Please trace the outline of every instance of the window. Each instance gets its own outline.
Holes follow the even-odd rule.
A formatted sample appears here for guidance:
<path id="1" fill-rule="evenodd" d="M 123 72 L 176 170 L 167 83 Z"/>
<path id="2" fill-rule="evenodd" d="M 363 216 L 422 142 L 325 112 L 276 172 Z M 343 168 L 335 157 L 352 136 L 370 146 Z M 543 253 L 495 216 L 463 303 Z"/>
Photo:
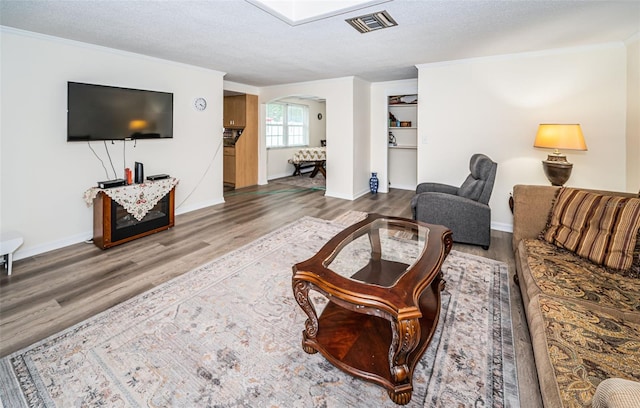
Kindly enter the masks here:
<path id="1" fill-rule="evenodd" d="M 266 148 L 305 146 L 309 145 L 308 114 L 308 106 L 288 103 L 269 103 L 266 107 Z"/>

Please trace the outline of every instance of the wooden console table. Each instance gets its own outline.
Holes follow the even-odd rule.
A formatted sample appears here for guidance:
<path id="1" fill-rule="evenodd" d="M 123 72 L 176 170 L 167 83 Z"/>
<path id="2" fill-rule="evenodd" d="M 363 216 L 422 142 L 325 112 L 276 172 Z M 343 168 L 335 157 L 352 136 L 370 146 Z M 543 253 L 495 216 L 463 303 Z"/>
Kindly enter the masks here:
<path id="1" fill-rule="evenodd" d="M 155 181 L 148 181 L 144 183 L 105 189 L 93 188 L 85 192 L 85 201 L 93 203 L 93 243 L 101 249 L 105 249 L 174 227 L 175 213 L 175 186 L 179 181 L 174 178 Z"/>
<path id="2" fill-rule="evenodd" d="M 408 219 L 369 214 L 367 218 L 337 234 L 314 257 L 293 266 L 292 287 L 296 301 L 308 316 L 303 333 L 302 346 L 307 353 L 319 352 L 335 366 L 352 375 L 385 387 L 391 399 L 398 404 L 408 404 L 412 395 L 412 378 L 415 366 L 425 351 L 437 326 L 440 310 L 440 293 L 445 284 L 440 267 L 453 246 L 452 233 L 446 227 L 426 224 Z M 319 317 L 309 295 L 310 289 L 320 293 L 329 300 Z"/>

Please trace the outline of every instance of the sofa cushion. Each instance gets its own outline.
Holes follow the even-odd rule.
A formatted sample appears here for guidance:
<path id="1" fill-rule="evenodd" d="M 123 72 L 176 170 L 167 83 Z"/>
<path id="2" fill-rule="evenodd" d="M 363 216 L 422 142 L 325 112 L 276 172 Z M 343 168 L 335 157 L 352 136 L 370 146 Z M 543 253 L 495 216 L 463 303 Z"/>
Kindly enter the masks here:
<path id="1" fill-rule="evenodd" d="M 638 246 L 638 236 L 640 228 L 640 199 L 625 197 L 604 195 L 571 188 L 563 188 L 558 193 L 551 212 L 548 225 L 543 234 L 544 240 L 559 247 L 564 248 L 601 265 L 620 270 L 634 270 L 640 267 L 640 256 Z"/>
<path id="2" fill-rule="evenodd" d="M 635 408 L 640 407 L 640 382 L 627 380 L 618 378 L 610 378 L 600 383 L 597 388 L 592 403 L 592 408 Z"/>
<path id="3" fill-rule="evenodd" d="M 623 312 L 640 312 L 640 283 L 638 279 L 623 276 L 615 271 L 593 263 L 572 252 L 559 248 L 554 245 L 540 239 L 524 239 L 520 244 L 522 250 L 518 252 L 525 262 L 521 262 L 523 278 L 529 300 L 539 293 L 595 302 L 601 307 L 608 307 Z"/>
<path id="4" fill-rule="evenodd" d="M 569 407 L 588 407 L 600 382 L 610 377 L 616 377 L 636 381 L 640 380 L 640 323 L 625 320 L 587 303 L 540 295 L 529 304 L 528 313 L 533 315 L 532 340 L 545 405 Z"/>

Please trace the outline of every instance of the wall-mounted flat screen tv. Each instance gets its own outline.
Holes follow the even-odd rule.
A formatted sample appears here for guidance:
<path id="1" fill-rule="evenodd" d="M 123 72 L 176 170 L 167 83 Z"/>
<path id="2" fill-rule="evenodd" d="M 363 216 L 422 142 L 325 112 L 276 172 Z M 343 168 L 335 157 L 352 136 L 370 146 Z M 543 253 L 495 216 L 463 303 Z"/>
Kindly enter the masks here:
<path id="1" fill-rule="evenodd" d="M 111 140 L 165 138 L 173 138 L 173 93 L 124 88 L 73 82 L 68 82 L 67 131 L 67 142 L 78 141 Z"/>

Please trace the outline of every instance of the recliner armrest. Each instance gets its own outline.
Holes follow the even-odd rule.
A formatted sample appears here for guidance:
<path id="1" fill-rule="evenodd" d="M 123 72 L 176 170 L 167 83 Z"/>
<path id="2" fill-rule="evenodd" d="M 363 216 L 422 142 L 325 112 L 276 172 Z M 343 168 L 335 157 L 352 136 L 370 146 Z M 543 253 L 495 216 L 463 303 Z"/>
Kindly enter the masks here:
<path id="1" fill-rule="evenodd" d="M 417 186 L 416 190 L 416 194 L 427 192 L 437 192 L 450 194 L 457 195 L 459 187 L 438 183 L 426 182 L 428 183 L 421 183 Z"/>
<path id="2" fill-rule="evenodd" d="M 490 208 L 488 205 L 460 196 L 437 192 L 426 192 L 424 193 L 416 194 L 411 201 L 412 214 L 414 219 L 423 220 L 419 216 L 420 211 L 424 211 L 432 213 L 442 213 L 446 217 L 452 217 L 458 212 L 467 214 L 473 217 L 480 217 L 486 214 L 490 214 Z"/>
<path id="3" fill-rule="evenodd" d="M 421 205 L 426 207 L 439 208 L 450 207 L 474 209 L 489 209 L 488 205 L 460 196 L 436 192 L 428 192 L 415 195 L 412 199 L 412 207 Z"/>

